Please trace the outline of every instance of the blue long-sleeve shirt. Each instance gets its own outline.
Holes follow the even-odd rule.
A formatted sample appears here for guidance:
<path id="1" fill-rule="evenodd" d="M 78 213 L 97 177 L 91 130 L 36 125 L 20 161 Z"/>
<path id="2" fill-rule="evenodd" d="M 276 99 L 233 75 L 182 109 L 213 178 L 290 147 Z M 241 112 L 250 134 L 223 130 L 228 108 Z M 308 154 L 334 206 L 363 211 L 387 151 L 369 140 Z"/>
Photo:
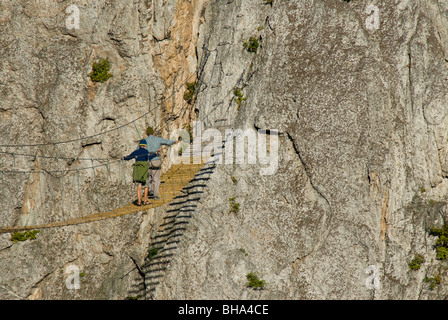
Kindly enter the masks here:
<path id="1" fill-rule="evenodd" d="M 123 157 L 123 160 L 129 161 L 128 160 L 134 159 L 137 161 L 150 161 L 154 159 L 157 155 L 155 152 L 153 153 L 144 148 L 141 148 L 140 146 L 140 148 L 131 153 L 130 155 Z"/>
<path id="2" fill-rule="evenodd" d="M 147 143 L 147 149 L 150 153 L 154 152 L 154 153 L 163 145 L 171 146 L 172 145 L 177 141 L 173 140 L 169 140 L 159 137 L 152 135 L 150 135 L 145 139 Z M 157 154 L 152 160 L 160 160 L 160 158 Z"/>

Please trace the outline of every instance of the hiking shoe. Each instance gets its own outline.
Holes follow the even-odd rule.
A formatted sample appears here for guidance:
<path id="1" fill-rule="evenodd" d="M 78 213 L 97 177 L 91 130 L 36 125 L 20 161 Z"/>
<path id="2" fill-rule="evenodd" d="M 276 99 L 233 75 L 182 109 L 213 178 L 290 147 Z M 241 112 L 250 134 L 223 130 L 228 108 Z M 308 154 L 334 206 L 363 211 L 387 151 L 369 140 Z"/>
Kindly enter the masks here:
<path id="1" fill-rule="evenodd" d="M 158 196 L 154 196 L 154 198 L 152 199 L 157 200 L 161 198 Z"/>

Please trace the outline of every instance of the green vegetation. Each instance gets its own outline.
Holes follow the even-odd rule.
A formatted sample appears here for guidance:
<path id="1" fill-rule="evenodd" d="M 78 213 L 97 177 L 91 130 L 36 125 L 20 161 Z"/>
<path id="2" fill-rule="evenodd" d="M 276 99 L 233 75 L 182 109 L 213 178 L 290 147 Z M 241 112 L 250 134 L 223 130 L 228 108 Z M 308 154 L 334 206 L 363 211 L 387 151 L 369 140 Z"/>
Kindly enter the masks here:
<path id="1" fill-rule="evenodd" d="M 421 266 L 421 264 L 425 262 L 425 260 L 423 256 L 421 255 L 416 255 L 414 258 L 408 265 L 411 270 L 419 270 Z"/>
<path id="2" fill-rule="evenodd" d="M 198 86 L 199 86 L 198 81 L 193 81 L 195 82 L 190 82 L 186 84 L 187 89 L 185 92 L 183 97 L 186 102 L 187 100 L 187 103 L 192 104 L 194 101 L 196 99 Z"/>
<path id="3" fill-rule="evenodd" d="M 236 202 L 235 203 L 235 199 L 236 198 L 233 197 L 229 198 L 229 200 L 230 212 L 233 213 L 237 214 L 239 211 L 240 204 Z"/>
<path id="4" fill-rule="evenodd" d="M 256 53 L 258 48 L 260 44 L 259 45 L 259 40 L 255 37 L 251 36 L 247 41 L 246 39 L 243 43 L 243 46 L 247 51 L 252 53 Z"/>
<path id="5" fill-rule="evenodd" d="M 137 296 L 129 296 L 125 299 L 128 300 L 137 300 L 141 298 L 143 296 L 139 295 L 135 295 Z"/>
<path id="6" fill-rule="evenodd" d="M 435 250 L 437 250 L 436 259 L 441 260 L 445 260 L 448 256 L 448 248 L 444 247 L 439 247 Z"/>
<path id="7" fill-rule="evenodd" d="M 191 125 L 189 124 L 184 124 L 182 128 L 188 132 L 190 141 L 188 142 L 192 143 L 193 141 L 193 129 Z"/>
<path id="8" fill-rule="evenodd" d="M 429 199 L 427 202 L 428 205 L 432 207 L 439 206 L 437 205 L 443 204 L 444 206 L 445 202 L 432 199 Z"/>
<path id="9" fill-rule="evenodd" d="M 231 181 L 232 179 L 233 184 L 237 184 L 237 178 L 235 176 L 231 176 Z"/>
<path id="10" fill-rule="evenodd" d="M 246 256 L 248 256 L 248 254 L 244 248 L 240 248 L 239 250 Z"/>
<path id="11" fill-rule="evenodd" d="M 35 240 L 37 235 L 40 231 L 38 230 L 29 230 L 31 231 L 20 232 L 16 232 L 12 234 L 11 235 L 11 241 L 15 242 L 22 241 L 31 240 Z"/>
<path id="12" fill-rule="evenodd" d="M 92 81 L 96 82 L 100 82 L 102 83 L 106 81 L 113 75 L 109 73 L 110 69 L 110 63 L 107 58 L 105 59 L 101 59 L 97 62 L 94 62 L 92 66 L 92 72 L 89 74 Z"/>
<path id="13" fill-rule="evenodd" d="M 254 273 L 248 273 L 246 277 L 248 281 L 246 284 L 247 286 L 252 288 L 255 289 L 263 289 L 266 283 L 264 280 L 260 280 L 256 274 Z"/>
<path id="14" fill-rule="evenodd" d="M 439 285 L 441 281 L 440 274 L 438 274 L 431 278 L 426 277 L 422 280 L 425 282 L 429 283 L 430 289 L 433 290 L 437 284 L 438 285 Z"/>
<path id="15" fill-rule="evenodd" d="M 147 257 L 148 259 L 152 259 L 158 254 L 159 250 L 160 249 L 153 247 L 155 248 L 151 248 L 148 252 L 148 256 Z"/>
<path id="16" fill-rule="evenodd" d="M 432 227 L 430 229 L 429 234 L 435 236 L 439 237 L 438 238 L 435 243 L 436 255 L 436 259 L 441 260 L 445 260 L 448 256 L 448 224 L 445 224 L 444 226 L 440 228 Z"/>
<path id="17" fill-rule="evenodd" d="M 238 106 L 237 110 L 239 111 L 241 107 L 243 100 L 244 102 L 247 98 L 248 97 L 243 97 L 243 95 L 240 88 L 235 87 L 233 91 L 235 98 L 235 100 L 238 105 Z"/>
<path id="18" fill-rule="evenodd" d="M 273 0 L 264 0 L 265 4 L 270 4 L 272 7 L 273 2 L 275 1 Z"/>

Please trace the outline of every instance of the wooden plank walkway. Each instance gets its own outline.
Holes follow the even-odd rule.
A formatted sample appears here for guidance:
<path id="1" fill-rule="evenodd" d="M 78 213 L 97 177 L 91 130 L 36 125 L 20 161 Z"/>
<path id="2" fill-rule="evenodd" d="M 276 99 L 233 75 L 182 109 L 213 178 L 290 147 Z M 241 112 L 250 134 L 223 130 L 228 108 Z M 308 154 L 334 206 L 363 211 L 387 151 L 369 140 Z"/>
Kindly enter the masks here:
<path id="1" fill-rule="evenodd" d="M 166 172 L 161 175 L 161 185 L 159 191 L 160 198 L 157 200 L 149 199 L 150 203 L 147 205 L 138 206 L 131 203 L 123 207 L 115 209 L 111 211 L 92 214 L 77 218 L 68 219 L 64 221 L 53 222 L 47 224 L 27 226 L 20 226 L 0 227 L 0 233 L 10 233 L 27 230 L 60 227 L 80 224 L 109 219 L 138 212 L 161 206 L 173 200 L 181 191 L 195 176 L 205 164 L 203 161 L 201 164 L 195 164 L 191 161 L 192 164 L 175 164 Z"/>

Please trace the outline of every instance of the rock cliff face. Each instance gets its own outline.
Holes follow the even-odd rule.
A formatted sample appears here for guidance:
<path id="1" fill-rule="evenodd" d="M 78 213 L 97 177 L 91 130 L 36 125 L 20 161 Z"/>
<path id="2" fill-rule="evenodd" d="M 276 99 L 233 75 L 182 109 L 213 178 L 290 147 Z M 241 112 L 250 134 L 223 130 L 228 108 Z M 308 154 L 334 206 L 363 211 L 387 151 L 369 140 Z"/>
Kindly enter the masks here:
<path id="1" fill-rule="evenodd" d="M 35 0 L 27 1 L 1 1 L 0 6 L 1 49 L 0 102 L 0 130 L 2 185 L 0 196 L 1 205 L 1 225 L 30 225 L 62 220 L 119 207 L 133 200 L 135 191 L 130 180 L 130 165 L 116 161 L 133 150 L 149 124 L 166 136 L 174 128 L 181 127 L 191 116 L 192 107 L 183 100 L 183 82 L 195 80 L 197 30 L 202 1 L 177 5 L 177 1 L 96 1 L 62 2 Z M 150 236 L 141 215 L 110 222 L 116 226 L 109 228 L 102 224 L 41 231 L 35 242 L 11 243 L 9 234 L 1 234 L 2 252 L 0 293 L 3 298 L 126 298 L 132 290 L 133 274 L 126 276 L 135 266 L 129 255 L 140 261 L 146 254 Z M 80 290 L 66 290 L 64 269 L 71 263 L 77 265 L 86 275 Z M 112 78 L 103 83 L 92 81 L 89 76 L 94 62 L 106 58 L 110 61 Z M 139 237 L 139 230 L 147 230 Z"/>
<path id="2" fill-rule="evenodd" d="M 200 119 L 218 106 L 221 113 L 207 118 L 206 124 L 213 126 L 216 120 L 226 118 L 233 128 L 279 129 L 279 170 L 272 176 L 260 176 L 260 165 L 219 165 L 208 184 L 207 193 L 183 238 L 183 242 L 155 296 L 159 298 L 190 298 L 341 299 L 426 299 L 446 297 L 446 265 L 434 259 L 434 238 L 426 232 L 430 226 L 443 224 L 445 217 L 447 154 L 447 79 L 446 46 L 447 4 L 435 1 L 401 1 L 395 4 L 376 3 L 379 17 L 379 29 L 369 28 L 374 13 L 367 10 L 366 3 L 337 1 L 275 1 L 271 7 L 260 1 L 211 2 L 207 9 L 200 39 L 210 50 L 203 78 L 207 88 L 199 96 Z M 254 271 L 267 283 L 264 291 L 254 291 L 245 287 L 246 275 Z M 244 50 L 243 41 L 251 37 L 259 38 L 260 46 L 255 54 Z M 408 264 L 417 254 L 422 254 L 427 262 L 417 271 L 410 270 Z M 432 292 L 423 279 L 435 277 L 440 272 L 442 281 Z M 239 86 L 246 98 L 239 110 L 232 90 Z M 240 212 L 231 214 L 229 200 L 234 197 Z M 370 279 L 378 279 L 376 288 Z"/>
<path id="3" fill-rule="evenodd" d="M 427 231 L 432 226 L 442 226 L 446 220 L 448 127 L 447 107 L 448 89 L 448 2 L 434 0 L 386 2 L 372 1 L 373 11 L 367 10 L 367 4 L 354 1 L 201 1 L 109 1 L 57 3 L 49 1 L 3 1 L 0 5 L 0 113 L 2 188 L 0 193 L 2 225 L 33 224 L 108 209 L 127 203 L 135 191 L 129 180 L 130 166 L 113 165 L 113 161 L 132 150 L 148 124 L 158 128 L 164 136 L 196 119 L 203 128 L 263 129 L 267 139 L 279 139 L 278 166 L 272 175 L 259 174 L 266 164 L 219 164 L 211 170 L 178 241 L 163 272 L 149 285 L 143 266 L 148 248 L 156 246 L 156 235 L 172 212 L 187 212 L 167 206 L 109 221 L 40 231 L 36 240 L 12 243 L 8 233 L 0 236 L 0 297 L 7 299 L 27 298 L 40 299 L 121 299 L 132 296 L 160 299 L 440 299 L 447 297 L 447 263 L 435 259 L 434 238 Z M 93 83 L 88 76 L 94 60 L 107 57 L 111 61 L 113 77 L 104 83 Z M 66 268 L 74 264 L 83 272 L 79 291 L 66 288 Z M 183 100 L 184 82 L 197 80 L 200 86 L 194 107 Z M 68 30 L 66 8 L 73 3 L 80 9 L 80 29 Z M 267 283 L 262 291 L 246 287 L 246 275 L 252 271 Z M 419 270 L 411 270 L 408 264 L 418 253 L 426 259 Z M 252 37 L 259 46 L 253 53 L 242 45 Z M 426 279 L 440 276 L 440 283 L 431 288 Z M 102 158 L 93 164 L 81 158 Z M 133 124 L 114 129 L 146 114 Z M 74 139 L 71 143 L 49 144 Z M 235 88 L 243 95 L 238 99 Z"/>

